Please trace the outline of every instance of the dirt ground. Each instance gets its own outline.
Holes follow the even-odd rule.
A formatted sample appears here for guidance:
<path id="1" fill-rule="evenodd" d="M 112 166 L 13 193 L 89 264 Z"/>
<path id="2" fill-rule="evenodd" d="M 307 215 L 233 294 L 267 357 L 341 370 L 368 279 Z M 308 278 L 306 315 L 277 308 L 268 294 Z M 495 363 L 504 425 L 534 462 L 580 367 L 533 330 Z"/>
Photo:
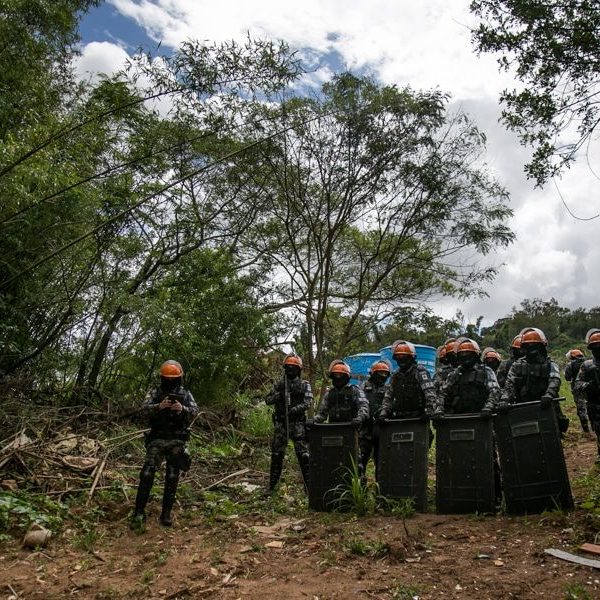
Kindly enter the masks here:
<path id="1" fill-rule="evenodd" d="M 302 509 L 275 510 L 275 500 L 265 499 L 257 507 L 242 514 L 208 513 L 201 507 L 179 506 L 174 528 L 165 529 L 157 524 L 158 502 L 154 501 L 150 507 L 146 533 L 133 533 L 128 527 L 129 504 L 116 502 L 104 509 L 87 549 L 72 543 L 78 533 L 75 519 L 42 551 L 25 551 L 8 541 L 0 546 L 0 598 L 147 598 L 166 599 L 189 598 L 278 598 L 322 600 L 331 598 L 434 599 L 562 598 L 573 599 L 600 598 L 600 571 L 555 559 L 544 554 L 545 547 L 575 551 L 583 541 L 594 542 L 594 534 L 580 509 L 568 515 L 557 512 L 523 517 L 493 516 L 454 516 L 419 514 L 405 521 L 395 516 L 358 517 L 345 514 L 315 514 Z M 576 480 L 594 471 L 595 443 L 578 433 L 570 433 L 565 447 L 576 503 L 582 499 Z M 293 502 L 283 488 L 277 503 Z"/>

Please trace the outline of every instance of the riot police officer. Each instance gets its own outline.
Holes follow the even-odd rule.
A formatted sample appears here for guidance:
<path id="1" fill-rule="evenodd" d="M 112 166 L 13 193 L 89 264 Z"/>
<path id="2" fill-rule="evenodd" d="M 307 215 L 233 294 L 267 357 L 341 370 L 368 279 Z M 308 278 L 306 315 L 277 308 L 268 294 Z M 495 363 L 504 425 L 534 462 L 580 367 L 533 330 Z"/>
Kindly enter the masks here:
<path id="1" fill-rule="evenodd" d="M 488 347 L 483 350 L 482 355 L 482 361 L 484 365 L 490 368 L 496 373 L 502 361 L 500 354 L 492 347 Z"/>
<path id="2" fill-rule="evenodd" d="M 285 454 L 289 438 L 293 441 L 296 455 L 301 471 L 305 487 L 308 485 L 309 467 L 309 455 L 305 429 L 306 412 L 312 405 L 313 395 L 310 383 L 300 377 L 303 366 L 301 358 L 293 353 L 285 357 L 283 364 L 284 375 L 278 382 L 274 383 L 272 390 L 265 400 L 267 405 L 271 405 L 275 408 L 272 416 L 273 424 L 273 435 L 271 447 L 271 459 L 269 485 L 270 493 L 274 490 L 281 476 Z"/>
<path id="3" fill-rule="evenodd" d="M 442 397 L 444 413 L 449 414 L 480 413 L 483 418 L 490 418 L 500 396 L 500 391 L 493 369 L 482 364 L 480 357 L 481 352 L 478 343 L 471 339 L 463 339 L 457 343 L 456 352 L 459 366 L 451 373 L 442 388 Z"/>
<path id="4" fill-rule="evenodd" d="M 571 349 L 566 353 L 566 357 L 569 361 L 564 372 L 565 380 L 569 382 L 576 407 L 578 417 L 583 431 L 589 434 L 590 430 L 589 421 L 587 411 L 585 394 L 575 389 L 575 382 L 580 369 L 586 359 L 584 353 L 578 349 Z"/>
<path id="5" fill-rule="evenodd" d="M 598 454 L 597 463 L 600 463 L 600 329 L 593 328 L 588 331 L 586 335 L 586 341 L 587 347 L 592 351 L 592 358 L 584 361 L 577 376 L 574 387 L 577 393 L 585 394 L 587 405 L 587 411 L 591 425 L 591 427 L 597 438 Z"/>
<path id="6" fill-rule="evenodd" d="M 375 421 L 381 407 L 386 388 L 386 382 L 390 374 L 391 370 L 390 364 L 385 360 L 379 360 L 372 364 L 369 371 L 369 378 L 364 383 L 362 387 L 365 396 L 369 404 L 369 418 L 365 421 L 361 438 L 360 452 L 361 458 L 362 473 L 366 473 L 367 465 L 372 452 L 374 460 L 376 473 L 377 478 L 379 434 L 378 427 Z"/>
<path id="7" fill-rule="evenodd" d="M 558 402 L 553 401 L 558 398 L 561 383 L 559 366 L 547 356 L 547 340 L 545 334 L 539 328 L 524 328 L 520 334 L 520 347 L 524 356 L 513 363 L 508 373 L 505 386 L 502 392 L 500 409 L 504 411 L 505 403 L 512 404 L 534 401 L 540 401 L 542 409 L 547 409 L 553 406 L 557 417 L 560 433 L 564 434 L 568 428 L 569 420 L 563 414 Z"/>
<path id="8" fill-rule="evenodd" d="M 520 334 L 514 337 L 511 343 L 510 352 L 510 356 L 501 362 L 496 372 L 496 377 L 500 388 L 504 388 L 508 373 L 514 362 L 523 356 L 521 349 L 521 337 Z"/>
<path id="9" fill-rule="evenodd" d="M 360 388 L 350 383 L 351 368 L 344 361 L 336 359 L 329 365 L 328 372 L 332 385 L 324 394 L 314 418 L 314 423 L 322 423 L 326 420 L 331 423 L 346 422 L 351 422 L 358 427 L 362 426 L 369 417 L 369 404 Z"/>
<path id="10" fill-rule="evenodd" d="M 154 480 L 156 470 L 160 468 L 162 461 L 166 458 L 166 470 L 160 522 L 163 526 L 172 526 L 171 514 L 174 503 L 181 470 L 189 470 L 191 460 L 184 445 L 189 438 L 189 427 L 198 410 L 197 406 L 191 393 L 183 387 L 183 369 L 178 361 L 168 360 L 160 366 L 160 385 L 148 393 L 142 407 L 142 412 L 149 420 L 150 430 L 145 439 L 146 457 L 140 473 L 140 478 L 136 498 L 132 526 L 142 523 L 146 519 L 145 510 Z"/>
<path id="11" fill-rule="evenodd" d="M 450 338 L 441 346 L 437 350 L 438 366 L 433 379 L 436 390 L 438 394 L 440 393 L 443 385 L 450 373 L 454 370 L 455 366 L 452 365 L 455 356 L 454 347 L 455 339 Z"/>
<path id="12" fill-rule="evenodd" d="M 384 397 L 379 415 L 379 419 L 383 420 L 391 418 L 419 418 L 426 420 L 443 415 L 443 411 L 433 383 L 426 368 L 422 365 L 418 364 L 416 358 L 416 349 L 412 343 L 404 340 L 398 340 L 392 346 L 393 357 L 399 368 L 392 376 Z"/>

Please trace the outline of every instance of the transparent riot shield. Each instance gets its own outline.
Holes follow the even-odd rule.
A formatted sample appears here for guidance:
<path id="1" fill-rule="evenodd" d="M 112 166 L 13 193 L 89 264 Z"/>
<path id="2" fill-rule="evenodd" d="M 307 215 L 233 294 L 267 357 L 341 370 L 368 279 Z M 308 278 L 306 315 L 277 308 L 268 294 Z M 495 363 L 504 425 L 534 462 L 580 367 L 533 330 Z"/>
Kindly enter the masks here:
<path id="1" fill-rule="evenodd" d="M 482 513 L 495 511 L 495 488 L 494 484 L 492 419 L 484 420 L 477 414 L 449 415 L 436 425 L 436 507 L 438 513 L 447 514 Z"/>
<path id="2" fill-rule="evenodd" d="M 427 503 L 427 489 L 428 455 L 430 433 L 429 424 L 416 419 L 399 419 L 388 421 L 379 425 L 378 484 L 382 495 L 394 499 L 413 498 L 416 510 L 425 511 Z"/>
<path id="3" fill-rule="evenodd" d="M 309 473 L 309 508 L 318 511 L 330 511 L 339 507 L 339 497 L 341 489 L 348 482 L 353 464 L 358 465 L 358 437 L 357 428 L 350 422 L 329 424 L 311 424 L 309 431 L 310 468 Z"/>
<path id="4" fill-rule="evenodd" d="M 537 513 L 558 508 L 569 509 L 573 507 L 573 500 L 555 412 L 552 408 L 542 409 L 539 402 L 529 402 L 510 406 L 507 413 L 494 416 L 494 428 L 500 461 L 506 509 L 511 514 Z"/>

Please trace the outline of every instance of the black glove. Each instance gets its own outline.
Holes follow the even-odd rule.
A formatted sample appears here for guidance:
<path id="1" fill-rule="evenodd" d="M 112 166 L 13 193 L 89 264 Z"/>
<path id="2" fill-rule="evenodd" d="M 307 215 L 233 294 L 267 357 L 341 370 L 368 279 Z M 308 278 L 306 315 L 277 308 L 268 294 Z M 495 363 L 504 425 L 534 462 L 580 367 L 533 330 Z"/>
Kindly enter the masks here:
<path id="1" fill-rule="evenodd" d="M 545 410 L 549 408 L 551 406 L 553 398 L 552 396 L 545 394 L 540 398 L 540 407 Z"/>
<path id="2" fill-rule="evenodd" d="M 480 411 L 480 418 L 483 420 L 489 420 L 492 416 L 492 412 L 489 408 L 485 408 Z"/>
<path id="3" fill-rule="evenodd" d="M 438 412 L 434 412 L 431 416 L 431 420 L 435 423 L 439 422 L 444 420 L 445 416 L 443 412 L 441 411 L 436 411 Z"/>
<path id="4" fill-rule="evenodd" d="M 363 420 L 359 417 L 356 417 L 351 420 L 352 424 L 356 427 L 360 427 L 362 424 Z"/>
<path id="5" fill-rule="evenodd" d="M 388 422 L 390 420 L 385 416 L 378 415 L 376 419 L 376 422 L 380 424 L 384 424 Z"/>
<path id="6" fill-rule="evenodd" d="M 430 418 L 427 414 L 423 413 L 419 418 L 420 422 L 427 423 L 429 422 Z"/>
<path id="7" fill-rule="evenodd" d="M 323 423 L 325 419 L 321 416 L 320 415 L 316 415 L 313 419 L 313 423 L 318 424 Z"/>
<path id="8" fill-rule="evenodd" d="M 303 414 L 304 410 L 303 406 L 294 406 L 289 409 L 288 414 L 291 417 L 297 417 Z"/>
<path id="9" fill-rule="evenodd" d="M 509 404 L 503 401 L 498 403 L 497 408 L 497 412 L 500 414 L 508 414 L 509 410 Z"/>

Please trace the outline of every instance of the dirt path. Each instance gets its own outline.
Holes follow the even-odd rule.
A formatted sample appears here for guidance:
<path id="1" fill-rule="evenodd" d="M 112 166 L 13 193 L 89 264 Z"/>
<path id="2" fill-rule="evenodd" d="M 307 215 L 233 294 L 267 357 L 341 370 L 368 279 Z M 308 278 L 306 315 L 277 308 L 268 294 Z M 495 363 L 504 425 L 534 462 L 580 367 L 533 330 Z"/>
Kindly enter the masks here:
<path id="1" fill-rule="evenodd" d="M 257 500 L 255 504 L 247 504 L 243 515 L 233 512 L 239 504 L 226 507 L 221 497 L 206 502 L 216 504 L 208 513 L 206 506 L 178 510 L 177 526 L 168 531 L 156 524 L 157 506 L 153 504 L 146 533 L 139 535 L 128 530 L 127 522 L 128 505 L 116 503 L 107 507 L 94 532 L 83 532 L 71 524 L 44 552 L 26 552 L 7 542 L 0 546 L 0 590 L 3 598 L 176 598 L 277 598 L 302 599 L 353 598 L 414 599 L 459 598 L 463 599 L 532 598 L 600 599 L 600 572 L 545 556 L 544 549 L 550 547 L 573 550 L 583 541 L 593 541 L 593 535 L 580 510 L 568 516 L 558 513 L 526 517 L 417 515 L 404 523 L 400 518 L 389 516 L 358 518 L 347 515 L 309 513 L 283 494 L 276 500 Z M 582 498 L 576 482 L 591 470 L 595 456 L 595 444 L 578 434 L 570 434 L 565 450 L 577 500 Z M 286 499 L 293 503 L 286 510 Z"/>

